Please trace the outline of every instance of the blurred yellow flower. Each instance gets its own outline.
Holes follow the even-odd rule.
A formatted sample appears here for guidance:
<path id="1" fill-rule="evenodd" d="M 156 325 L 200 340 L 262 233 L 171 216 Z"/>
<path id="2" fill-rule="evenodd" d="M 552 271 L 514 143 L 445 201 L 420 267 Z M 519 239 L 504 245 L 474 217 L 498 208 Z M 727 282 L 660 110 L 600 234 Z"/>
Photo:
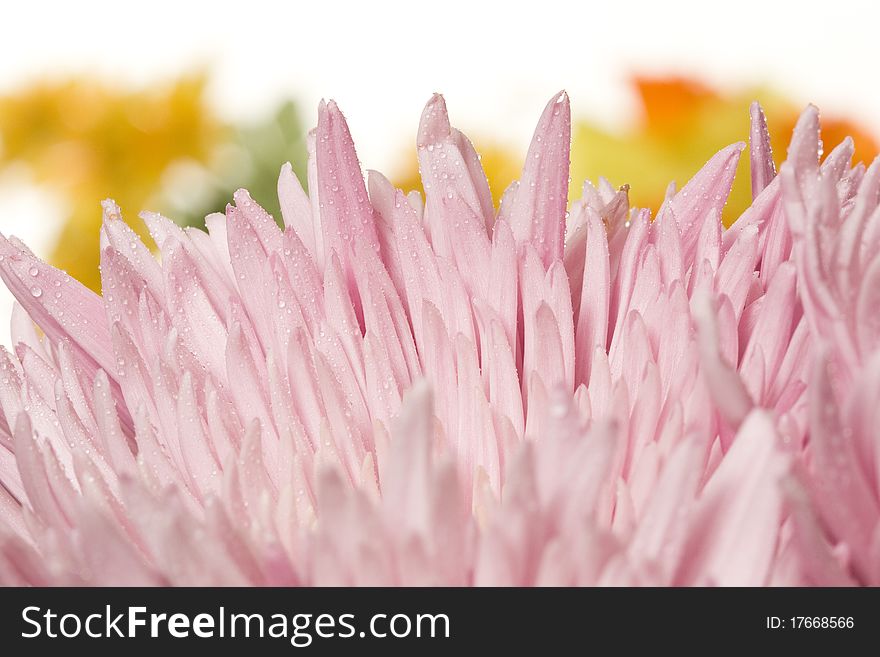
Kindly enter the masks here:
<path id="1" fill-rule="evenodd" d="M 756 99 L 761 102 L 766 114 L 777 166 L 784 159 L 787 143 L 802 108 L 775 93 L 760 89 L 725 94 L 691 80 L 680 78 L 637 78 L 632 81 L 642 105 L 641 117 L 632 128 L 624 132 L 611 132 L 593 122 L 582 120 L 574 122 L 572 133 L 572 155 L 570 198 L 580 198 L 583 180 L 596 181 L 602 174 L 616 187 L 629 183 L 631 201 L 636 205 L 657 210 L 663 200 L 668 182 L 672 178 L 680 186 L 687 182 L 715 152 L 732 143 L 749 139 L 749 104 Z M 507 186 L 520 175 L 522 159 L 513 149 L 496 144 L 483 144 L 478 136 L 474 141 L 475 149 L 483 154 L 482 161 L 496 205 Z M 854 138 L 856 146 L 855 160 L 869 163 L 878 152 L 877 140 L 854 122 L 836 117 L 822 116 L 823 138 L 828 150 L 848 135 Z M 725 224 L 732 222 L 751 202 L 749 174 L 738 175 L 724 215 Z M 416 160 L 412 154 L 396 183 L 405 190 L 421 189 Z M 748 168 L 747 157 L 739 165 Z"/>
<path id="2" fill-rule="evenodd" d="M 101 220 L 100 199 L 112 196 L 121 207 L 133 213 L 150 206 L 161 186 L 162 175 L 171 163 L 185 159 L 205 161 L 225 129 L 211 114 L 204 99 L 205 76 L 198 75 L 138 90 L 127 90 L 89 79 L 43 82 L 0 98 L 0 166 L 19 161 L 32 169 L 38 181 L 62 193 L 69 206 L 69 217 L 59 236 L 52 262 L 95 289 L 99 288 L 97 239 Z M 132 226 L 141 233 L 140 221 L 133 221 Z"/>
<path id="3" fill-rule="evenodd" d="M 523 155 L 516 154 L 513 150 L 495 142 L 476 139 L 473 142 L 487 176 L 494 204 L 498 207 L 502 195 L 509 184 L 520 177 L 524 160 Z M 417 190 L 423 192 L 418 166 L 414 153 L 408 153 L 408 162 L 402 173 L 396 178 L 395 185 L 405 191 Z"/>

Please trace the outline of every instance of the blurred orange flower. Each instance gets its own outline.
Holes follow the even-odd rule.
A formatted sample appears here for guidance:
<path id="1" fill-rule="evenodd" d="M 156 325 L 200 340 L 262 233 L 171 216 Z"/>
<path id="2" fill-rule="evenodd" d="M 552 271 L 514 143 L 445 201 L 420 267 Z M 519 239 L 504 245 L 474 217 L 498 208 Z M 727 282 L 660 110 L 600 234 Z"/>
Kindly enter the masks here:
<path id="1" fill-rule="evenodd" d="M 681 78 L 652 78 L 637 77 L 633 83 L 642 105 L 642 117 L 634 129 L 622 134 L 614 134 L 584 120 L 573 125 L 572 186 L 570 193 L 579 197 L 582 181 L 604 175 L 614 186 L 630 183 L 630 197 L 634 204 L 656 210 L 662 204 L 669 178 L 682 185 L 717 151 L 734 142 L 747 140 L 749 133 L 749 104 L 756 99 L 761 103 L 766 114 L 776 166 L 784 160 L 789 138 L 802 108 L 772 91 L 753 89 L 731 93 L 722 93 L 692 80 Z M 877 140 L 855 122 L 840 117 L 822 116 L 822 135 L 828 151 L 847 136 L 853 136 L 856 145 L 855 160 L 869 163 L 878 152 Z M 728 226 L 751 202 L 747 158 L 743 158 L 723 219 Z"/>

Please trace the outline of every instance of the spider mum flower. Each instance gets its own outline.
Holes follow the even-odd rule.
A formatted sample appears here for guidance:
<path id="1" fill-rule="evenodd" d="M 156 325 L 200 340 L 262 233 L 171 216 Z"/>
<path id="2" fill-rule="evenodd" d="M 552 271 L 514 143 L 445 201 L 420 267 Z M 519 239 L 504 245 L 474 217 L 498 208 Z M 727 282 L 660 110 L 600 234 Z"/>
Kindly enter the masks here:
<path id="1" fill-rule="evenodd" d="M 21 304 L 12 319 L 14 350 L 0 352 L 0 581 L 10 584 L 132 584 L 727 585 L 880 583 L 880 415 L 880 207 L 880 163 L 851 166 L 852 142 L 846 139 L 820 163 L 818 112 L 809 107 L 795 129 L 787 160 L 777 176 L 760 107 L 752 107 L 752 206 L 726 231 L 719 220 L 744 143 L 724 148 L 679 192 L 672 185 L 656 218 L 629 204 L 627 190 L 585 183 L 582 199 L 568 208 L 570 104 L 563 92 L 542 113 L 520 180 L 505 191 L 497 217 L 478 157 L 467 138 L 450 126 L 443 98 L 435 95 L 424 109 L 417 140 L 425 197 L 402 194 L 377 172 L 363 177 L 345 120 L 334 103 L 322 104 L 310 147 L 307 195 L 287 164 L 277 184 L 285 230 L 241 190 L 224 214 L 210 215 L 206 233 L 146 212 L 142 216 L 162 255 L 157 261 L 106 200 L 101 241 L 102 297 L 38 260 L 15 238 L 0 240 L 0 273 Z"/>

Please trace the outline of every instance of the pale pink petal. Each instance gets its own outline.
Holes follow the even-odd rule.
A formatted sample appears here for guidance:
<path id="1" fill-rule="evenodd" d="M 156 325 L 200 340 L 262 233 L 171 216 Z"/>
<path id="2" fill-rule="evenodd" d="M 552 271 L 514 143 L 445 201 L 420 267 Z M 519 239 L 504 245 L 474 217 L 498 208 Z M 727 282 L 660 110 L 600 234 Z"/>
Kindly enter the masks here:
<path id="1" fill-rule="evenodd" d="M 757 228 L 751 227 L 741 232 L 731 249 L 726 253 L 717 271 L 715 279 L 715 289 L 720 293 L 724 293 L 730 301 L 737 323 L 742 314 L 749 291 L 756 274 L 756 269 L 758 261 L 759 236 Z"/>
<path id="2" fill-rule="evenodd" d="M 471 144 L 462 133 L 451 127 L 443 97 L 435 93 L 424 108 L 419 126 L 417 144 L 426 199 L 425 211 L 430 217 L 432 241 L 438 252 L 444 255 L 453 255 L 448 248 L 452 243 L 451 235 L 462 229 L 475 238 L 486 235 L 486 227 L 490 225 L 495 215 L 487 180 L 478 157 Z M 454 197 L 460 198 L 470 212 L 462 213 L 464 217 L 473 216 L 477 221 L 463 225 L 453 226 L 443 207 L 446 200 Z M 440 249 L 438 244 L 446 244 L 448 249 Z"/>
<path id="3" fill-rule="evenodd" d="M 694 302 L 696 307 L 694 317 L 699 329 L 698 334 L 702 368 L 715 404 L 725 420 L 735 431 L 754 407 L 754 403 L 733 364 L 724 360 L 719 348 L 719 337 L 718 322 L 715 310 L 706 296 Z"/>
<path id="4" fill-rule="evenodd" d="M 621 332 L 629 309 L 630 299 L 636 279 L 648 240 L 649 221 L 647 213 L 640 213 L 632 222 L 628 229 L 622 232 L 624 239 L 617 263 L 611 259 L 611 296 L 609 306 L 609 317 L 611 332 L 608 336 L 608 343 L 612 343 L 615 336 Z"/>
<path id="5" fill-rule="evenodd" d="M 682 239 L 682 255 L 685 268 L 699 264 L 693 259 L 700 226 L 712 211 L 719 217 L 730 192 L 744 143 L 736 143 L 721 150 L 673 197 L 670 206 L 678 223 Z"/>
<path id="6" fill-rule="evenodd" d="M 681 237 L 676 219 L 669 203 L 664 203 L 656 219 L 651 226 L 651 233 L 658 252 L 663 283 L 668 287 L 675 281 L 683 280 L 684 276 L 683 263 L 681 249 Z"/>
<path id="7" fill-rule="evenodd" d="M 314 225 L 309 197 L 303 189 L 301 183 L 292 169 L 291 165 L 288 161 L 281 168 L 278 183 L 278 196 L 285 227 L 292 229 L 308 251 L 313 257 L 316 252 Z"/>
<path id="8" fill-rule="evenodd" d="M 756 100 L 750 107 L 750 118 L 751 122 L 750 135 L 750 155 L 752 199 L 756 198 L 776 176 L 776 169 L 770 144 L 770 137 L 764 112 Z"/>
<path id="9" fill-rule="evenodd" d="M 508 419 L 517 435 L 522 436 L 524 429 L 523 402 L 514 352 L 500 319 L 491 309 L 481 304 L 475 304 L 476 318 L 479 326 L 481 363 L 481 370 L 485 381 L 489 399 L 493 407 Z"/>
<path id="10" fill-rule="evenodd" d="M 865 173 L 858 190 L 851 213 L 841 227 L 840 238 L 836 246 L 836 259 L 839 269 L 839 288 L 845 291 L 857 285 L 861 268 L 861 263 L 863 236 L 868 225 L 876 224 L 877 220 L 871 220 L 872 212 L 876 215 L 880 208 L 877 203 L 880 199 L 880 157 L 877 157 Z"/>
<path id="11" fill-rule="evenodd" d="M 568 94 L 561 92 L 550 100 L 540 119 L 527 155 L 521 178 L 508 212 L 501 212 L 500 216 L 508 221 L 518 245 L 530 244 L 536 249 L 543 264 L 547 267 L 555 260 L 562 258 L 567 200 L 571 128 L 570 105 Z"/>
<path id="12" fill-rule="evenodd" d="M 868 551 L 880 509 L 863 474 L 856 465 L 856 453 L 851 432 L 846 430 L 838 407 L 834 402 L 834 390 L 827 362 L 820 356 L 816 363 L 811 384 L 810 428 L 811 450 L 814 461 L 812 485 L 814 502 L 817 506 L 823 520 L 839 538 L 845 540 L 850 547 L 854 566 L 857 573 L 865 577 L 874 570 L 868 559 Z"/>
<path id="13" fill-rule="evenodd" d="M 743 423 L 733 445 L 701 493 L 676 580 L 681 584 L 726 585 L 734 584 L 757 586 L 765 583 L 776 547 L 782 510 L 781 480 L 788 468 L 788 461 L 775 444 L 778 439 L 770 417 L 756 410 Z"/>
<path id="14" fill-rule="evenodd" d="M 859 290 L 856 303 L 855 322 L 859 348 L 864 355 L 872 354 L 880 345 L 880 303 L 880 256 L 875 256 L 872 261 L 868 263 L 859 286 Z"/>
<path id="15" fill-rule="evenodd" d="M 812 197 L 819 166 L 818 165 L 820 147 L 819 126 L 819 114 L 817 108 L 810 105 L 801 114 L 795 128 L 788 150 L 788 158 L 780 170 L 786 213 L 791 229 L 794 233 L 802 234 L 805 228 L 804 219 L 804 202 Z"/>
<path id="16" fill-rule="evenodd" d="M 172 250 L 165 268 L 167 280 L 166 287 L 167 306 L 171 321 L 182 337 L 186 346 L 200 361 L 208 366 L 212 372 L 219 373 L 225 370 L 225 362 L 223 358 L 227 337 L 224 316 L 217 311 L 206 292 L 207 284 L 194 271 L 194 265 L 182 248 Z"/>
<path id="17" fill-rule="evenodd" d="M 609 259 L 606 233 L 598 217 L 593 213 L 587 213 L 586 242 L 583 287 L 581 291 L 575 338 L 576 368 L 575 383 L 589 382 L 591 369 L 591 357 L 597 347 L 605 348 L 608 336 L 609 290 L 610 282 Z"/>
<path id="18" fill-rule="evenodd" d="M 325 250 L 335 250 L 341 258 L 346 258 L 345 250 L 348 243 L 354 240 L 363 240 L 374 249 L 378 249 L 378 242 L 374 224 L 373 211 L 369 203 L 360 166 L 346 121 L 334 101 L 319 106 L 316 153 L 318 190 L 321 201 L 320 210 Z"/>
<path id="19" fill-rule="evenodd" d="M 138 236 L 121 217 L 121 213 L 117 205 L 108 198 L 102 204 L 104 210 L 101 231 L 102 241 L 106 240 L 107 244 L 130 263 L 131 267 L 145 283 L 155 297 L 161 298 L 163 287 L 161 267 L 156 261 L 149 249 L 143 243 Z M 102 247 L 102 253 L 106 249 Z"/>
<path id="20" fill-rule="evenodd" d="M 832 547 L 827 541 L 820 523 L 809 503 L 809 498 L 801 479 L 795 474 L 783 480 L 783 488 L 785 492 L 787 505 L 791 511 L 793 534 L 792 542 L 796 546 L 804 577 L 812 586 L 852 586 L 856 583 L 846 573 L 832 552 Z"/>
<path id="21" fill-rule="evenodd" d="M 101 299 L 76 280 L 15 247 L 0 235 L 0 275 L 19 302 L 50 339 L 57 340 L 67 337 L 74 346 L 77 359 L 94 371 L 99 367 L 113 370 L 113 355 L 110 347 L 109 328 Z"/>
<path id="22" fill-rule="evenodd" d="M 764 377 L 757 372 L 777 372 L 782 362 L 794 329 L 793 320 L 797 298 L 795 288 L 796 281 L 794 267 L 787 265 L 780 268 L 770 285 L 766 296 L 761 314 L 752 330 L 751 335 L 740 362 L 739 371 L 754 399 L 761 399 L 766 392 L 760 380 Z"/>
<path id="23" fill-rule="evenodd" d="M 702 457 L 702 448 L 690 441 L 684 441 L 675 448 L 664 466 L 662 474 L 642 515 L 642 519 L 635 532 L 629 550 L 631 557 L 637 560 L 648 560 L 656 563 L 670 582 L 684 546 L 689 516 L 693 511 L 699 480 L 699 462 Z"/>

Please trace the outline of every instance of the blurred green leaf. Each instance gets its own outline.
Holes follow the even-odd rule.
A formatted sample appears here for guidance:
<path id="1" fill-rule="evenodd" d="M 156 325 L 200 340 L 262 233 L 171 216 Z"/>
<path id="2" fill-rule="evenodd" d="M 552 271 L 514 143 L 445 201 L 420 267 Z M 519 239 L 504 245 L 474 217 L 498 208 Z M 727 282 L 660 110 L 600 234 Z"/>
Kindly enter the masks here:
<path id="1" fill-rule="evenodd" d="M 266 121 L 234 128 L 232 141 L 225 147 L 207 176 L 208 192 L 198 195 L 201 200 L 194 206 L 181 209 L 175 213 L 175 218 L 183 225 L 203 227 L 205 216 L 213 212 L 223 212 L 237 189 L 246 188 L 254 199 L 261 205 L 281 224 L 281 216 L 277 193 L 277 181 L 282 163 L 289 161 L 299 180 L 305 182 L 307 159 L 306 135 L 296 104 L 288 99 Z"/>

